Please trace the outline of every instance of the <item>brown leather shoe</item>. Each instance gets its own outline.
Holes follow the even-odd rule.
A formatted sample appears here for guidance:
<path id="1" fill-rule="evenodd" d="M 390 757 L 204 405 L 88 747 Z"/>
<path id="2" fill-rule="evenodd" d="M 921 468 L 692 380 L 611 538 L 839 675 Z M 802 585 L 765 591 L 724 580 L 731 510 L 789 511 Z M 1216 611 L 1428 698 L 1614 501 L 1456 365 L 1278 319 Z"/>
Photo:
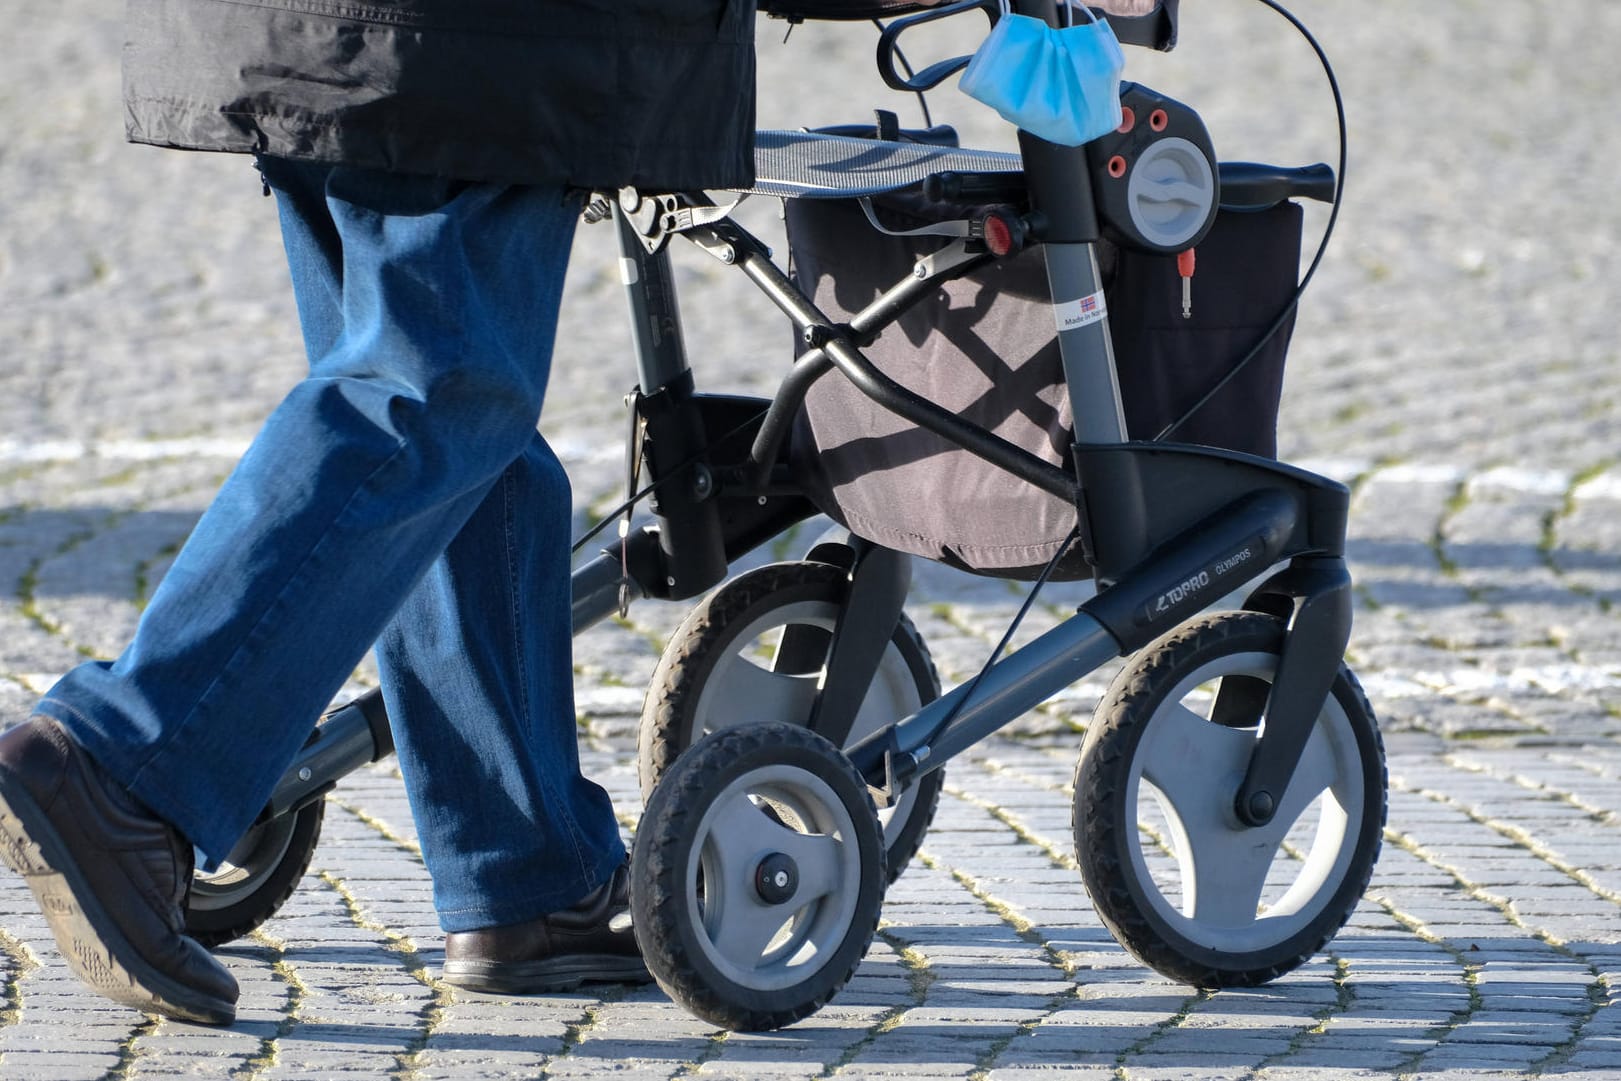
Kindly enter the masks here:
<path id="1" fill-rule="evenodd" d="M 570 908 L 529 922 L 446 935 L 443 980 L 455 986 L 492 993 L 521 994 L 571 990 L 586 982 L 645 983 L 652 979 L 643 961 L 630 923 L 628 866 L 620 866 L 607 883 Z"/>
<path id="2" fill-rule="evenodd" d="M 183 934 L 183 901 L 193 870 L 191 846 L 108 777 L 55 721 L 36 717 L 0 736 L 0 857 L 25 879 L 41 906 L 61 950 L 78 977 L 106 997 L 141 1010 L 175 1018 L 213 1024 L 233 1022 L 239 987 L 231 974 L 198 943 Z"/>

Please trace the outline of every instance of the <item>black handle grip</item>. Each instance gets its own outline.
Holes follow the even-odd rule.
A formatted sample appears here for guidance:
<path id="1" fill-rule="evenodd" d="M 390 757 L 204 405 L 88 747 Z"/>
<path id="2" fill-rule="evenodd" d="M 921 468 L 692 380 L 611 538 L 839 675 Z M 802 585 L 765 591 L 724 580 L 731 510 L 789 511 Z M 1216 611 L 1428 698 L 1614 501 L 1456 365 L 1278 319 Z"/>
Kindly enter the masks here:
<path id="1" fill-rule="evenodd" d="M 928 201 L 955 203 L 1011 202 L 1021 199 L 1026 192 L 1024 177 L 1022 172 L 996 173 L 967 173 L 948 171 L 929 175 L 923 183 L 923 194 Z"/>
<path id="2" fill-rule="evenodd" d="M 1336 189 L 1336 177 L 1333 168 L 1323 163 L 1293 168 L 1250 162 L 1220 162 L 1220 207 L 1229 210 L 1258 210 L 1265 209 L 1291 198 L 1303 198 L 1323 202 L 1333 202 Z"/>
<path id="3" fill-rule="evenodd" d="M 884 28 L 877 47 L 877 67 L 883 80 L 890 88 L 905 92 L 921 92 L 933 89 L 950 76 L 966 67 L 972 56 L 959 56 L 936 62 L 907 78 L 902 76 L 896 68 L 897 44 L 900 35 L 911 27 L 977 9 L 984 11 L 993 24 L 999 13 L 998 0 L 959 0 L 959 2 L 935 8 L 894 21 Z"/>

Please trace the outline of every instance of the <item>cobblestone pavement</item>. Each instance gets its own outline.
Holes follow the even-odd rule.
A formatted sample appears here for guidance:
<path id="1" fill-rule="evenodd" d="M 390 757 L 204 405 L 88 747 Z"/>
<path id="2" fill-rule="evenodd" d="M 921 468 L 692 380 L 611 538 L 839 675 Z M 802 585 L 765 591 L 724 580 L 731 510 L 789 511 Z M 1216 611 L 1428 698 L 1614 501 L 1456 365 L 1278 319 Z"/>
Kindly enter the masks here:
<path id="1" fill-rule="evenodd" d="M 656 990 L 510 1000 L 457 993 L 435 979 L 442 948 L 400 783 L 390 762 L 357 772 L 327 799 L 325 834 L 308 877 L 276 919 L 220 954 L 243 983 L 241 1019 L 228 1031 L 155 1021 L 96 999 L 69 975 L 20 881 L 0 876 L 0 1075 L 6 1078 L 622 1076 L 640 1078 L 1285 1078 L 1621 1076 L 1621 465 L 1621 364 L 1617 364 L 1621 135 L 1613 120 L 1621 5 L 1515 0 L 1296 2 L 1335 60 L 1348 102 L 1354 158 L 1337 240 L 1300 317 L 1284 405 L 1282 451 L 1354 485 L 1351 552 L 1359 600 L 1351 657 L 1380 716 L 1390 760 L 1390 821 L 1372 885 L 1350 924 L 1317 960 L 1261 989 L 1204 994 L 1161 980 L 1113 943 L 1081 887 L 1069 837 L 1070 777 L 1081 736 L 1110 671 L 1084 681 L 952 764 L 945 797 L 920 855 L 888 895 L 881 934 L 850 986 L 814 1018 L 776 1035 L 725 1035 L 693 1019 Z M 121 144 L 114 5 L 0 0 L 0 720 L 17 721 L 57 673 L 120 648 L 153 584 L 258 421 L 297 374 L 299 352 L 269 204 L 244 160 L 156 152 Z M 1312 53 L 1278 18 L 1244 0 L 1187 4 L 1183 45 L 1170 57 L 1132 55 L 1127 74 L 1200 106 L 1223 157 L 1299 162 L 1333 156 L 1332 117 Z M 570 461 L 581 523 L 615 498 L 619 447 L 626 339 L 608 229 L 582 229 L 545 428 Z M 628 830 L 638 811 L 632 752 L 642 687 L 684 607 L 646 604 L 577 642 L 578 702 L 587 763 L 610 788 Z M 869 74 L 870 28 L 762 24 L 762 124 L 856 120 L 887 99 Z M 786 359 L 787 332 L 719 266 L 686 252 L 678 262 L 696 366 L 704 386 L 769 393 Z M 1023 588 L 922 567 L 910 611 L 949 684 L 973 673 L 1017 605 Z M 938 93 L 934 108 L 984 144 L 1006 139 L 955 91 Z M 1051 625 L 1076 596 L 1055 586 L 1031 618 Z M 754 560 L 794 554 L 812 533 L 807 528 Z"/>

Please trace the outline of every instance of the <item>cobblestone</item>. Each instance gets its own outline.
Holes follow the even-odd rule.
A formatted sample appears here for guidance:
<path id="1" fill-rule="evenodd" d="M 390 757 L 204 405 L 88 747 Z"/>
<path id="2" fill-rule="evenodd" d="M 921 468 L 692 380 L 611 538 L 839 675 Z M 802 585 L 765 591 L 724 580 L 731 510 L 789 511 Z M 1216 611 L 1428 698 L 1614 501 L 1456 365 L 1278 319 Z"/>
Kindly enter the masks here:
<path id="1" fill-rule="evenodd" d="M 692 1018 L 655 988 L 511 999 L 455 991 L 436 979 L 443 946 L 402 785 L 391 761 L 355 772 L 327 797 L 324 837 L 300 889 L 260 931 L 219 951 L 243 985 L 240 1019 L 228 1030 L 157 1021 L 97 999 L 69 973 L 20 880 L 0 876 L 0 1078 L 393 1078 L 856 1079 L 1344 1081 L 1621 1076 L 1621 380 L 1613 282 L 1621 279 L 1621 136 L 1602 106 L 1621 95 L 1621 5 L 1512 0 L 1489 4 L 1295 3 L 1334 59 L 1347 101 L 1353 157 L 1335 242 L 1298 317 L 1280 427 L 1282 455 L 1353 486 L 1350 552 L 1358 603 L 1350 656 L 1380 718 L 1390 762 L 1390 812 L 1383 857 L 1353 919 L 1315 960 L 1265 988 L 1206 993 L 1164 981 L 1115 944 L 1081 885 L 1070 832 L 1074 758 L 1117 663 L 1094 673 L 952 763 L 938 814 L 914 863 L 887 893 L 881 933 L 851 983 L 820 1013 L 779 1034 L 723 1034 Z M 0 350 L 0 724 L 14 723 L 72 663 L 116 652 L 215 487 L 303 362 L 270 205 L 244 159 L 159 153 L 121 143 L 115 7 L 67 0 L 51 5 L 0 2 Z M 1311 52 L 1259 4 L 1187 4 L 1182 43 L 1169 57 L 1132 55 L 1128 75 L 1199 106 L 1224 157 L 1301 163 L 1333 155 L 1332 114 Z M 630 347 L 609 230 L 580 230 L 544 428 L 570 467 L 580 529 L 619 499 L 626 362 L 617 382 L 601 373 Z M 575 642 L 583 761 L 608 788 L 628 833 L 640 810 L 634 747 L 643 689 L 687 606 L 643 602 Z M 763 127 L 850 121 L 897 103 L 870 72 L 870 27 L 767 24 L 760 34 Z M 704 388 L 770 395 L 791 354 L 786 329 L 718 262 L 677 254 L 695 369 Z M 1027 588 L 919 565 L 908 611 L 949 687 L 979 670 Z M 975 145 L 1011 145 L 987 113 L 950 90 L 931 101 Z M 1018 640 L 1054 626 L 1091 587 L 1058 583 L 1042 594 Z M 809 522 L 742 560 L 740 569 L 802 552 L 826 523 Z M 774 238 L 773 207 L 747 204 L 746 221 Z M 1308 207 L 1307 253 L 1326 215 Z M 942 31 L 943 48 L 964 49 L 963 27 Z M 376 682 L 366 664 L 345 693 Z"/>

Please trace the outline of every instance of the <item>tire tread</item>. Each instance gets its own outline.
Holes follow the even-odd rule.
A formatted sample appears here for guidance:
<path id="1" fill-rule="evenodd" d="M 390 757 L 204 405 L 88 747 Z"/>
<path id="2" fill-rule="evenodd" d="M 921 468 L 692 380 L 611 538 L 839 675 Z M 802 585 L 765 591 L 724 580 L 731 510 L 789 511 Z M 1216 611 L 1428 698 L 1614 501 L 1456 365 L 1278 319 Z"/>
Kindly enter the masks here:
<path id="1" fill-rule="evenodd" d="M 717 644 L 724 642 L 737 621 L 771 598 L 813 599 L 840 588 L 846 573 L 834 565 L 809 561 L 794 561 L 764 565 L 739 575 L 705 597 L 688 615 L 665 647 L 650 682 L 638 731 L 638 778 L 644 801 L 650 797 L 660 778 L 701 733 L 686 738 L 687 718 L 693 713 L 718 657 Z M 888 855 L 889 882 L 899 876 L 916 852 L 937 809 L 944 782 L 944 770 L 938 770 L 919 781 L 917 800 Z M 923 680 L 918 689 L 925 703 L 940 695 L 940 680 L 932 655 L 911 620 L 903 613 L 892 641 L 903 650 L 909 664 L 921 664 Z"/>
<path id="2" fill-rule="evenodd" d="M 1083 810 L 1123 806 L 1135 738 L 1127 731 L 1154 709 L 1166 683 L 1196 655 L 1214 651 L 1235 640 L 1272 632 L 1281 648 L 1285 627 L 1276 617 L 1256 612 L 1217 612 L 1192 619 L 1147 648 L 1118 675 L 1100 703 L 1076 769 L 1072 825 L 1084 879 L 1099 916 L 1116 940 L 1138 959 L 1165 976 L 1196 987 L 1210 989 L 1259 986 L 1276 979 L 1305 963 L 1339 932 L 1355 910 L 1355 901 L 1323 914 L 1305 946 L 1273 964 L 1226 969 L 1191 957 L 1162 936 L 1128 889 L 1129 861 L 1123 854 L 1136 829 L 1135 817 L 1087 813 Z M 1382 742 L 1376 720 L 1371 725 L 1373 748 L 1379 764 L 1380 815 L 1371 839 L 1358 839 L 1367 849 L 1347 872 L 1357 898 L 1366 890 L 1382 842 L 1387 778 Z M 1354 674 L 1342 663 L 1333 693 L 1347 691 L 1367 719 L 1375 716 Z"/>
<path id="3" fill-rule="evenodd" d="M 789 1025 L 819 1010 L 846 984 L 865 955 L 877 930 L 878 903 L 873 903 L 873 918 L 860 930 L 860 943 L 848 964 L 825 981 L 821 991 L 776 1008 L 758 1005 L 764 994 L 730 996 L 705 980 L 697 946 L 683 932 L 686 845 L 680 842 L 696 827 L 694 816 L 703 814 L 705 792 L 722 772 L 740 768 L 757 759 L 779 760 L 797 747 L 826 754 L 832 745 L 807 729 L 782 723 L 765 723 L 723 730 L 705 738 L 662 780 L 649 803 L 637 835 L 632 865 L 633 909 L 644 955 L 657 982 L 672 998 L 700 1018 L 732 1031 L 765 1031 Z M 859 785 L 874 832 L 877 822 L 862 780 L 841 756 L 852 784 Z M 883 880 L 884 849 L 881 841 L 873 846 L 877 868 L 862 868 Z"/>

